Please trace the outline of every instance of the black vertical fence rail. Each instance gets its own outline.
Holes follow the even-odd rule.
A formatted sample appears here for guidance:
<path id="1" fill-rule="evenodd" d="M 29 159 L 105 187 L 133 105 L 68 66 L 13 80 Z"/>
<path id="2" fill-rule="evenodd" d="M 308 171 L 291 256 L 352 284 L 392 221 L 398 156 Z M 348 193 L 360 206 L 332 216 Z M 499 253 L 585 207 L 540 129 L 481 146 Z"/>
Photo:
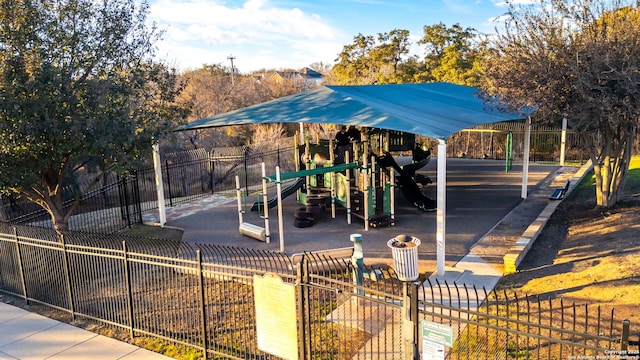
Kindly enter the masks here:
<path id="1" fill-rule="evenodd" d="M 505 292 L 470 291 L 464 285 L 450 284 L 441 284 L 436 282 L 424 287 L 421 299 L 422 319 L 452 327 L 456 338 L 454 346 L 448 350 L 447 359 L 506 358 L 520 359 L 525 358 L 548 359 L 574 357 L 594 358 L 607 355 L 609 350 L 621 350 L 629 340 L 629 334 L 625 332 L 625 321 L 615 318 L 613 310 L 609 318 L 602 317 L 600 306 L 566 304 L 561 300 L 542 300 L 536 297 L 519 297 L 515 294 L 510 296 Z M 596 316 L 590 314 L 589 309 L 597 308 Z M 606 324 L 609 331 L 603 333 L 602 324 Z M 635 345 L 633 351 L 638 351 L 638 343 L 632 341 Z"/>
<path id="2" fill-rule="evenodd" d="M 613 310 L 605 318 L 605 309 L 528 296 L 519 296 L 439 282 L 415 286 L 408 297 L 403 296 L 404 283 L 398 281 L 392 269 L 357 266 L 346 260 L 305 253 L 296 264 L 286 254 L 222 246 L 181 244 L 158 240 L 67 232 L 61 239 L 50 229 L 16 227 L 0 222 L 0 291 L 67 312 L 73 317 L 93 321 L 116 328 L 132 337 L 147 336 L 203 352 L 207 358 L 254 359 L 276 359 L 258 348 L 253 289 L 253 277 L 276 273 L 285 283 L 296 287 L 299 346 L 302 359 L 368 359 L 382 355 L 386 358 L 406 358 L 408 352 L 417 351 L 403 345 L 404 338 L 418 338 L 420 321 L 424 320 L 452 327 L 455 339 L 452 347 L 447 349 L 448 359 L 517 358 L 558 358 L 605 355 L 604 351 L 639 351 L 630 322 L 615 318 Z M 408 329 L 403 322 L 404 310 L 408 304 L 414 329 Z"/>
<path id="3" fill-rule="evenodd" d="M 505 122 L 488 125 L 482 125 L 472 129 L 462 131 L 452 135 L 447 141 L 447 157 L 460 157 L 481 159 L 510 160 L 516 160 L 521 161 L 524 155 L 524 138 L 525 132 L 524 123 Z M 542 126 L 533 126 L 531 131 L 530 154 L 530 161 L 548 163 L 556 163 L 560 161 L 561 129 Z M 583 163 L 588 160 L 588 155 L 577 132 L 568 129 L 565 146 L 565 161 Z M 506 137 L 509 132 L 512 136 Z"/>
<path id="4" fill-rule="evenodd" d="M 261 162 L 265 164 L 269 176 L 275 173 L 275 167 L 279 166 L 282 173 L 295 170 L 294 147 L 281 148 L 277 142 L 250 146 L 217 148 L 208 152 L 203 149 L 199 149 L 177 153 L 163 154 L 161 160 L 166 202 L 170 207 L 217 193 L 223 194 L 235 190 L 234 178 L 237 174 L 243 180 L 246 193 L 251 193 L 261 182 Z M 69 225 L 71 230 L 108 234 L 130 227 L 143 221 L 142 214 L 158 208 L 154 168 L 141 168 L 124 177 L 109 175 L 103 177 L 100 187 L 84 193 L 77 211 L 71 218 Z M 457 157 L 505 159 L 507 149 L 505 133 L 510 130 L 514 135 L 514 158 L 521 159 L 524 130 L 520 124 L 509 123 L 485 126 L 455 134 L 448 140 L 448 156 Z M 23 199 L 1 197 L 0 202 L 0 214 L 13 224 L 46 227 L 52 227 L 49 215 L 42 209 Z M 559 162 L 560 130 L 535 126 L 532 133 L 531 160 L 541 162 Z M 576 133 L 569 131 L 566 142 L 567 146 L 566 157 L 567 161 L 583 163 L 588 158 Z M 68 186 L 64 191 L 65 207 L 70 207 L 77 197 L 78 189 L 83 189 L 89 185 Z M 285 143 L 293 142 L 285 139 Z"/>
<path id="5" fill-rule="evenodd" d="M 161 172 L 163 177 L 166 203 L 173 206 L 217 193 L 223 193 L 235 189 L 233 182 L 236 174 L 241 174 L 245 186 L 261 184 L 261 163 L 264 162 L 268 171 L 275 173 L 275 166 L 280 164 L 283 172 L 295 170 L 293 147 L 281 148 L 276 144 L 255 147 L 220 148 L 209 152 L 198 150 L 163 155 Z M 110 234 L 143 222 L 143 213 L 158 209 L 154 168 L 137 169 L 124 177 L 105 176 L 100 187 L 85 193 L 82 198 L 76 214 L 71 217 L 69 224 L 70 230 L 106 234 Z M 8 221 L 17 225 L 25 225 L 51 228 L 52 224 L 48 213 L 41 208 L 24 200 L 18 201 L 14 198 L 3 197 L 0 202 L 2 213 L 6 215 Z M 76 199 L 77 187 L 70 187 L 64 190 L 65 208 L 69 208 Z"/>

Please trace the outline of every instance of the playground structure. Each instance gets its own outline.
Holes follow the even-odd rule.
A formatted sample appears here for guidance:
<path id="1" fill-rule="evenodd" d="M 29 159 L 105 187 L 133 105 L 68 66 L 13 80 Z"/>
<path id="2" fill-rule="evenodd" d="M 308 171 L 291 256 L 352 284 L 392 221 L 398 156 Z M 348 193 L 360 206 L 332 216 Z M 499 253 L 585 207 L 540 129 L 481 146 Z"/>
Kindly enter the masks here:
<path id="1" fill-rule="evenodd" d="M 395 225 L 395 187 L 418 209 L 424 211 L 433 211 L 437 203 L 423 194 L 419 185 L 425 186 L 432 182 L 429 178 L 416 172 L 430 161 L 430 151 L 415 143 L 415 135 L 394 131 L 375 129 L 362 129 L 361 138 L 351 143 L 352 148 L 344 154 L 344 164 L 335 164 L 336 158 L 333 140 L 320 140 L 315 143 L 310 143 L 309 136 L 302 145 L 296 135 L 295 154 L 296 171 L 279 174 L 278 166 L 274 175 L 266 176 L 263 163 L 262 191 L 251 207 L 251 211 L 257 212 L 264 221 L 264 227 L 244 222 L 239 180 L 237 180 L 239 224 L 240 233 L 261 241 L 270 242 L 269 225 L 269 208 L 278 207 L 279 226 L 282 230 L 282 199 L 295 194 L 297 201 L 301 206 L 294 211 L 294 227 L 307 228 L 328 217 L 335 218 L 337 206 L 346 209 L 346 221 L 350 225 L 353 217 L 360 219 L 364 222 L 364 229 Z M 399 165 L 390 152 L 411 152 L 411 162 L 403 166 Z M 276 183 L 276 196 L 268 200 L 267 191 L 267 182 Z M 282 189 L 282 181 L 295 180 L 287 186 Z M 281 232 L 281 250 L 284 246 Z"/>
<path id="2" fill-rule="evenodd" d="M 412 156 L 413 162 L 401 167 L 392 156 L 389 152 L 385 152 L 377 158 L 378 164 L 384 168 L 392 167 L 398 174 L 396 177 L 398 187 L 407 200 L 411 202 L 416 207 L 424 212 L 435 211 L 436 206 L 436 202 L 423 194 L 418 184 L 425 186 L 433 182 L 431 179 L 421 174 L 417 174 L 416 171 L 425 166 L 430 160 L 430 150 L 424 149 L 418 144 L 414 149 Z"/>

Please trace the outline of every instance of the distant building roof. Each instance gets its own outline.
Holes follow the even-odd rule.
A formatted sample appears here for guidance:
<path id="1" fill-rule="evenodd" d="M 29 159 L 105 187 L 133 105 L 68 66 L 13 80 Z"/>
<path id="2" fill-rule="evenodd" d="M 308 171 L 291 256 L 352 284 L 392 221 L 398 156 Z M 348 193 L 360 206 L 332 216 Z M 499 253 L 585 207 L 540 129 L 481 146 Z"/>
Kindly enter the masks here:
<path id="1" fill-rule="evenodd" d="M 286 70 L 266 72 L 261 74 L 254 74 L 253 76 L 259 81 L 263 80 L 272 81 L 280 81 L 286 79 L 296 81 L 307 81 L 319 84 L 324 81 L 324 76 L 320 73 L 310 68 L 306 67 L 300 70 Z"/>

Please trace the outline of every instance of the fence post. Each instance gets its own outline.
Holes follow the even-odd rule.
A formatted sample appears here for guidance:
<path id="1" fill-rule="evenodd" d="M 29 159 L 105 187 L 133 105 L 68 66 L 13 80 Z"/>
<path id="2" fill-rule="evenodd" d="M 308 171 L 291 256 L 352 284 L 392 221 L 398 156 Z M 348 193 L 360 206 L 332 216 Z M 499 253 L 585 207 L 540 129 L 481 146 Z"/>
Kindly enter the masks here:
<path id="1" fill-rule="evenodd" d="M 135 212 L 134 211 L 135 217 L 135 224 L 142 224 L 142 209 L 140 192 L 139 179 L 137 171 L 133 172 L 133 197 Z"/>
<path id="2" fill-rule="evenodd" d="M 243 147 L 244 157 L 244 172 L 245 184 L 244 182 L 245 188 L 245 194 L 249 195 L 248 184 L 248 153 L 249 148 L 247 147 Z"/>
<path id="3" fill-rule="evenodd" d="M 125 211 L 127 222 L 127 227 L 131 228 L 131 216 L 129 207 L 130 203 L 130 199 L 129 194 L 127 188 L 128 184 L 127 177 L 123 177 L 122 181 L 123 185 L 123 189 L 124 201 Z"/>
<path id="4" fill-rule="evenodd" d="M 200 312 L 201 317 L 201 321 L 202 341 L 203 353 L 205 360 L 208 359 L 208 355 L 207 351 L 208 347 L 207 335 L 206 316 L 206 305 L 205 298 L 204 279 L 202 263 L 202 254 L 199 248 L 196 252 L 198 267 L 198 284 L 200 293 L 201 307 Z"/>
<path id="5" fill-rule="evenodd" d="M 304 360 L 307 358 L 307 354 L 311 354 L 310 348 L 311 344 L 306 339 L 306 324 L 305 307 L 308 299 L 304 296 L 307 294 L 305 287 L 308 280 L 306 271 L 306 258 L 304 255 L 301 261 L 296 266 L 296 281 L 295 286 L 297 294 L 297 309 L 299 322 L 298 327 L 299 355 L 299 359 Z"/>
<path id="6" fill-rule="evenodd" d="M 26 280 L 24 275 L 24 271 L 22 261 L 19 241 L 17 233 L 17 229 L 13 226 L 13 233 L 16 245 L 17 257 L 20 279 L 23 292 L 23 297 L 27 304 L 29 304 L 28 296 L 27 291 L 26 284 Z"/>
<path id="7" fill-rule="evenodd" d="M 209 154 L 208 160 L 209 158 L 209 171 L 210 179 L 211 193 L 214 194 L 215 192 L 215 177 L 214 179 L 215 165 L 214 161 L 212 158 L 210 154 Z"/>
<path id="8" fill-rule="evenodd" d="M 403 329 L 402 333 L 404 338 L 403 355 L 403 360 L 419 360 L 420 356 L 418 344 L 419 325 L 418 316 L 418 288 L 419 282 L 415 281 L 411 282 L 403 282 Z"/>
<path id="9" fill-rule="evenodd" d="M 67 292 L 69 299 L 69 310 L 71 311 L 72 319 L 75 320 L 75 312 L 74 305 L 72 288 L 71 281 L 69 264 L 68 259 L 68 253 L 66 247 L 65 239 L 63 234 L 60 235 L 60 240 L 62 244 L 63 256 L 63 262 L 65 278 L 66 283 L 67 287 Z"/>
<path id="10" fill-rule="evenodd" d="M 166 177 L 167 181 L 167 189 L 169 197 L 169 201 L 171 208 L 173 205 L 172 201 L 171 184 L 171 180 L 169 170 L 169 165 L 168 160 L 165 160 Z"/>
<path id="11" fill-rule="evenodd" d="M 630 322 L 630 321 L 626 319 L 622 321 L 622 330 L 620 344 L 621 342 L 621 350 L 627 350 L 629 345 Z"/>
<path id="12" fill-rule="evenodd" d="M 123 255 L 123 263 L 125 279 L 125 283 L 127 294 L 127 306 L 129 321 L 129 328 L 130 336 L 133 341 L 134 337 L 134 315 L 133 308 L 131 278 L 128 257 L 128 253 L 126 245 L 126 241 L 122 241 Z"/>

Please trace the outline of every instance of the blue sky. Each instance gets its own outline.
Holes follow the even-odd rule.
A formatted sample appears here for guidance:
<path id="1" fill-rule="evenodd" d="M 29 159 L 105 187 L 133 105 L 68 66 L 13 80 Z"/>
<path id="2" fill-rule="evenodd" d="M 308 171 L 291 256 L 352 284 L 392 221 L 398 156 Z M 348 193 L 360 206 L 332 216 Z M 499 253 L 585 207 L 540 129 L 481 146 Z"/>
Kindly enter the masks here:
<path id="1" fill-rule="evenodd" d="M 350 44 L 358 33 L 372 35 L 397 29 L 409 29 L 414 45 L 423 34 L 423 27 L 441 22 L 448 26 L 458 23 L 464 27 L 472 27 L 483 33 L 493 33 L 497 24 L 494 20 L 504 14 L 507 5 L 501 0 L 237 0 L 150 0 L 150 18 L 165 31 L 163 39 L 158 45 L 158 57 L 182 70 L 195 69 L 205 64 L 222 64 L 230 67 L 229 57 L 234 56 L 234 65 L 242 74 L 263 68 L 272 69 L 292 68 L 297 69 L 321 61 L 332 65 L 344 45 Z"/>

